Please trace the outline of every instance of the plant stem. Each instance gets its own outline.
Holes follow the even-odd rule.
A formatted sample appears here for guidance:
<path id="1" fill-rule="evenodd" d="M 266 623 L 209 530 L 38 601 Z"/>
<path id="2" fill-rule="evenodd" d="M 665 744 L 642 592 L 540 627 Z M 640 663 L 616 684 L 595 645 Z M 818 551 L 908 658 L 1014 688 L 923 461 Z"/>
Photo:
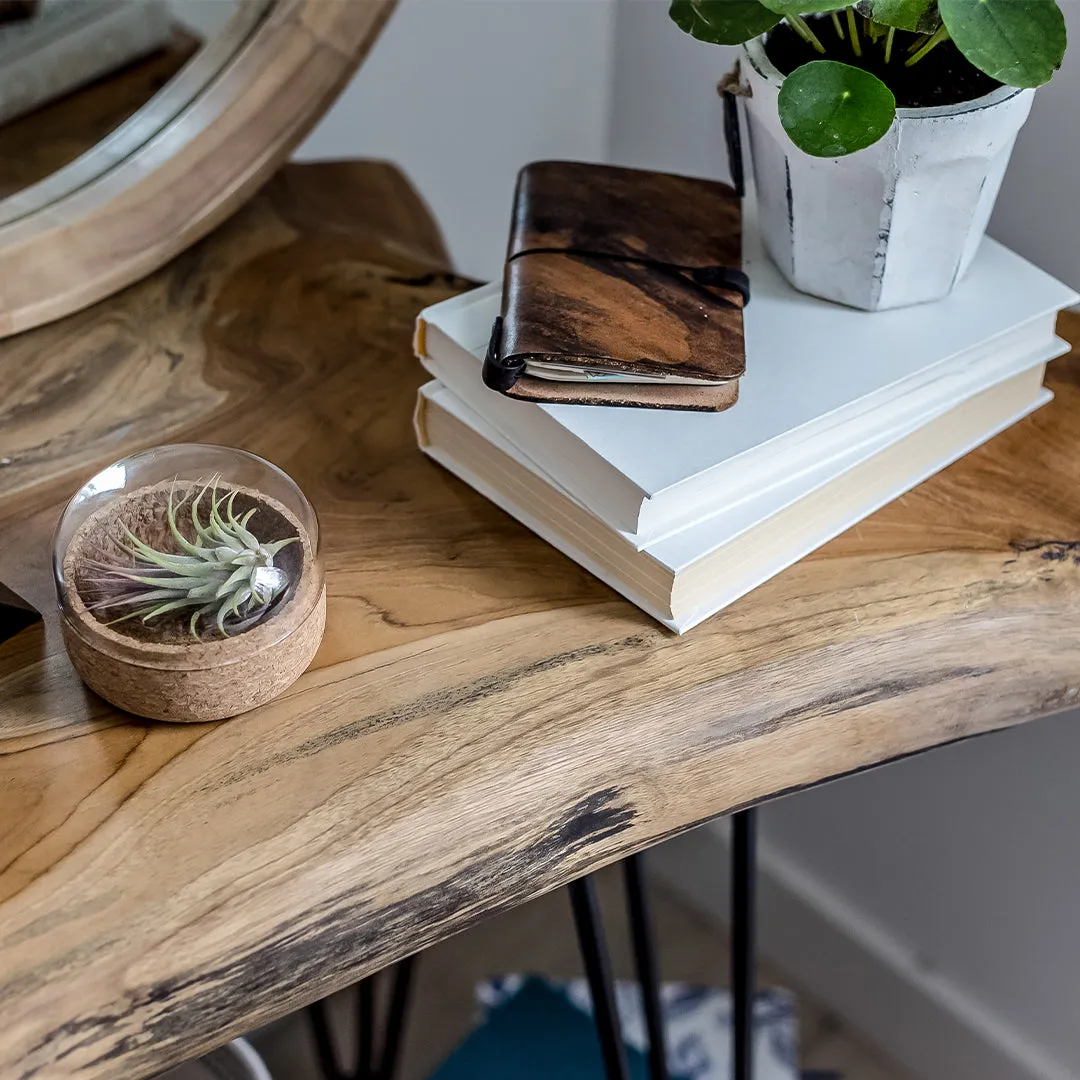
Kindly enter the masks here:
<path id="1" fill-rule="evenodd" d="M 853 7 L 847 7 L 847 17 L 848 27 L 852 48 L 855 56 L 861 58 L 862 54 L 861 44 L 859 40 L 857 24 L 855 14 Z"/>
<path id="2" fill-rule="evenodd" d="M 890 27 L 887 34 L 885 48 L 885 55 L 884 57 L 886 65 L 890 63 L 892 50 L 896 29 L 895 27 Z"/>
<path id="3" fill-rule="evenodd" d="M 840 21 L 838 11 L 834 10 L 831 14 L 832 21 L 838 36 L 840 40 L 844 40 L 844 31 Z"/>
<path id="4" fill-rule="evenodd" d="M 950 37 L 947 29 L 943 23 L 938 29 L 922 47 L 905 61 L 905 66 L 909 67 L 915 64 L 930 52 L 936 46 Z"/>
<path id="5" fill-rule="evenodd" d="M 790 13 L 787 17 L 788 21 L 800 36 L 814 48 L 819 53 L 824 55 L 826 51 L 824 46 L 806 22 L 800 15 Z"/>

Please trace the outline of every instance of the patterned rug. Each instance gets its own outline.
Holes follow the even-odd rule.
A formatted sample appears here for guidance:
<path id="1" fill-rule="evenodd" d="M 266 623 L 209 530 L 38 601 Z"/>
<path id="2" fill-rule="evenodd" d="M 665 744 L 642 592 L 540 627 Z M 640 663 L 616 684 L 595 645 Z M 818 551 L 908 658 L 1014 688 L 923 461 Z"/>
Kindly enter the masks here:
<path id="1" fill-rule="evenodd" d="M 479 983 L 475 992 L 482 1011 L 482 1022 L 432 1076 L 432 1080 L 593 1080 L 604 1075 L 587 986 L 583 980 L 564 982 L 533 976 L 512 975 Z M 660 990 L 671 1080 L 729 1080 L 731 1073 L 731 997 L 726 991 L 666 983 Z M 760 991 L 754 1003 L 755 1080 L 797 1080 L 797 1020 L 793 995 L 783 990 Z M 615 989 L 623 1036 L 627 1047 L 631 1080 L 647 1080 L 645 1024 L 638 985 L 620 982 Z"/>

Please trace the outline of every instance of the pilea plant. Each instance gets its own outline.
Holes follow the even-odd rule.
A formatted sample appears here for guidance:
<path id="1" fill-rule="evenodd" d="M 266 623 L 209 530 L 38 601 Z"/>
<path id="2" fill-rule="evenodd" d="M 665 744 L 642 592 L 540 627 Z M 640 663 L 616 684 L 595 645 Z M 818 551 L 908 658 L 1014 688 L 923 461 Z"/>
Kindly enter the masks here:
<path id="1" fill-rule="evenodd" d="M 129 529 L 125 529 L 127 543 L 117 543 L 122 552 L 133 560 L 132 566 L 97 562 L 93 584 L 100 597 L 90 607 L 107 615 L 115 614 L 114 623 L 137 617 L 146 623 L 174 612 L 190 613 L 188 629 L 197 640 L 201 622 L 206 621 L 223 636 L 244 631 L 262 619 L 289 584 L 288 575 L 273 562 L 277 553 L 299 539 L 295 536 L 265 544 L 248 528 L 256 507 L 238 517 L 234 511 L 236 491 L 218 494 L 220 479 L 216 477 L 193 496 L 188 512 L 195 538 L 193 542 L 186 537 L 177 520 L 188 496 L 175 501 L 173 491 L 169 495 L 166 515 L 174 552 L 159 551 L 144 542 Z M 202 502 L 209 493 L 208 508 L 204 522 Z"/>
<path id="2" fill-rule="evenodd" d="M 836 158 L 864 148 L 879 140 L 891 127 L 898 105 L 951 104 L 980 96 L 1000 84 L 1032 89 L 1048 81 L 1061 64 L 1066 45 L 1065 22 L 1055 0 L 864 0 L 841 6 L 833 0 L 671 0 L 670 16 L 681 29 L 698 39 L 717 44 L 739 44 L 767 33 L 783 57 L 769 55 L 786 76 L 778 101 L 781 123 L 793 142 L 808 155 Z M 933 82 L 937 97 L 922 92 Z"/>

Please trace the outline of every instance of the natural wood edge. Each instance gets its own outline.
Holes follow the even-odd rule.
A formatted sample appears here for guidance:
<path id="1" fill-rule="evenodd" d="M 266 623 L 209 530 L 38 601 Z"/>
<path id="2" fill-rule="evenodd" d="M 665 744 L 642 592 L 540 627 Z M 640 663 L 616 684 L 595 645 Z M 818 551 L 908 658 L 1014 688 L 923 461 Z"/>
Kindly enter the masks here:
<path id="1" fill-rule="evenodd" d="M 150 140 L 101 176 L 44 208 L 0 229 L 0 338 L 14 334 L 82 309 L 141 278 L 202 237 L 245 202 L 275 170 L 313 126 L 366 55 L 397 0 L 280 0 L 223 71 Z"/>

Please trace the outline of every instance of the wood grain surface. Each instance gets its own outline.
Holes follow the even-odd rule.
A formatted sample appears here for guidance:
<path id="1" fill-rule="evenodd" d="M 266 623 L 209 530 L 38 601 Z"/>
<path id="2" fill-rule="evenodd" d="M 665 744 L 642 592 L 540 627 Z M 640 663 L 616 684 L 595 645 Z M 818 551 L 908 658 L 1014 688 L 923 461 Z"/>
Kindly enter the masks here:
<path id="1" fill-rule="evenodd" d="M 856 769 L 1058 710 L 1077 702 L 1080 683 L 1080 446 L 1080 355 L 1052 365 L 1057 401 L 681 639 L 667 632 L 416 451 L 409 418 L 421 372 L 409 355 L 416 311 L 463 285 L 447 273 L 440 238 L 419 200 L 388 165 L 290 166 L 232 221 L 151 277 L 97 307 L 0 345 L 0 579 L 45 610 L 48 618 L 0 647 L 0 1077 L 141 1077 L 297 1007 L 476 921 L 715 815 Z M 321 516 L 329 593 L 327 635 L 314 665 L 282 699 L 227 723 L 178 726 L 145 723 L 117 713 L 82 688 L 57 643 L 47 542 L 62 500 L 96 468 L 138 447 L 182 438 L 228 442 L 270 457 L 300 481 Z M 1080 339 L 1078 319 L 1069 316 L 1063 330 Z"/>

